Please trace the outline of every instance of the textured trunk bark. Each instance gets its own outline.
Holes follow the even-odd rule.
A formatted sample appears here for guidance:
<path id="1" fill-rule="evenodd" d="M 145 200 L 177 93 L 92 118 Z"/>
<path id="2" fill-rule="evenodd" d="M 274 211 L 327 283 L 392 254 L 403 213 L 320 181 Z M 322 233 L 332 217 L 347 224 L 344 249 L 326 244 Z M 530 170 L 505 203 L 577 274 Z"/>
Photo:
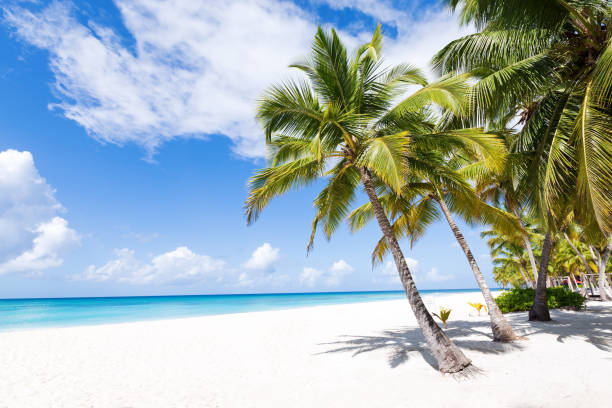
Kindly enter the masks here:
<path id="1" fill-rule="evenodd" d="M 529 313 L 529 320 L 549 321 L 551 320 L 549 310 L 547 305 L 546 286 L 548 266 L 552 247 L 552 238 L 550 230 L 545 236 L 540 263 L 540 268 L 537 281 L 536 292 L 533 305 Z"/>
<path id="2" fill-rule="evenodd" d="M 536 261 L 530 241 L 526 230 L 525 230 L 518 212 L 515 207 L 513 211 L 514 215 L 518 218 L 522 228 L 523 228 L 522 239 L 528 254 L 533 275 L 536 282 L 538 278 L 537 265 Z"/>
<path id="3" fill-rule="evenodd" d="M 471 362 L 435 322 L 427 310 L 417 289 L 398 242 L 393 232 L 389 221 L 376 194 L 369 170 L 365 168 L 360 168 L 363 185 L 371 203 L 375 216 L 392 253 L 400 278 L 410 305 L 428 345 L 438 364 L 440 371 L 446 373 L 453 373 L 458 372 L 470 366 Z"/>
<path id="4" fill-rule="evenodd" d="M 611 235 L 609 242 L 600 258 L 600 261 L 598 266 L 599 278 L 599 287 L 600 299 L 603 301 L 608 301 L 612 300 L 612 290 L 606 276 L 606 269 L 609 257 L 612 250 L 612 237 Z"/>
<path id="5" fill-rule="evenodd" d="M 515 335 L 511 326 L 501 312 L 494 299 L 471 251 L 464 237 L 454 221 L 451 213 L 442 197 L 436 197 L 437 200 L 457 241 L 461 247 L 467 259 L 482 293 L 489 312 L 491 323 L 491 327 L 495 341 L 509 342 L 515 340 L 517 336 Z"/>

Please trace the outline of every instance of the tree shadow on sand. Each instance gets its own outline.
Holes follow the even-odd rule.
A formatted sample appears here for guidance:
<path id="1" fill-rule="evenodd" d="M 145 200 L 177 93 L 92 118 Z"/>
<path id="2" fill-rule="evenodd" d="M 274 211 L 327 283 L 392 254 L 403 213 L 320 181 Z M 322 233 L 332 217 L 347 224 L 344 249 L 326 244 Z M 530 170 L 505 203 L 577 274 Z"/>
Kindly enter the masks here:
<path id="1" fill-rule="evenodd" d="M 418 352 L 428 364 L 437 369 L 437 364 L 427 345 L 424 337 L 418 327 L 403 327 L 397 329 L 387 330 L 373 336 L 362 336 L 344 335 L 337 341 L 318 344 L 329 349 L 316 354 L 341 353 L 351 353 L 353 357 L 361 354 L 378 350 L 387 350 L 388 363 L 391 368 L 395 368 L 409 360 L 411 352 Z M 492 341 L 492 336 L 484 332 L 490 328 L 488 322 L 476 321 L 456 321 L 451 323 L 445 331 L 458 346 L 464 349 L 475 350 L 487 354 L 499 354 L 523 348 L 520 343 L 501 343 Z"/>
<path id="2" fill-rule="evenodd" d="M 603 351 L 612 353 L 612 309 L 609 305 L 603 304 L 591 303 L 586 311 L 573 311 L 551 310 L 551 317 L 553 320 L 549 322 L 526 322 L 522 321 L 522 314 L 513 314 L 510 322 L 514 326 L 523 325 L 526 337 L 538 333 L 545 333 L 552 334 L 557 336 L 556 340 L 561 343 L 572 337 L 581 338 L 595 347 Z"/>
<path id="3" fill-rule="evenodd" d="M 557 341 L 562 342 L 571 337 L 581 338 L 603 351 L 612 352 L 612 308 L 596 307 L 589 307 L 589 311 L 575 312 L 555 310 L 551 311 L 553 322 L 529 322 L 525 313 L 514 313 L 507 316 L 517 335 L 528 337 L 538 333 L 546 333 L 556 335 Z M 427 346 L 419 327 L 402 327 L 396 329 L 386 330 L 377 335 L 343 335 L 336 341 L 318 344 L 328 349 L 316 354 L 341 353 L 351 353 L 353 357 L 373 351 L 382 350 L 387 352 L 387 362 L 392 369 L 408 361 L 412 352 L 419 353 L 428 364 L 437 369 L 436 361 Z M 501 343 L 493 341 L 488 320 L 479 319 L 474 321 L 464 320 L 451 322 L 445 332 L 460 348 L 474 351 L 485 354 L 500 354 L 519 351 L 526 347 L 525 341 L 517 341 L 510 343 Z"/>

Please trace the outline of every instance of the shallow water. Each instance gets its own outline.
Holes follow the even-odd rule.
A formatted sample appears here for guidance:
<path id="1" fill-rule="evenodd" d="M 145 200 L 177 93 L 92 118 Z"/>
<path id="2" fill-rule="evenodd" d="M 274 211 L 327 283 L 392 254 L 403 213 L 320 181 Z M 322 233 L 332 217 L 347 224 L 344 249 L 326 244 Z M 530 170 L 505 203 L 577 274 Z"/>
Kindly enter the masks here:
<path id="1" fill-rule="evenodd" d="M 223 314 L 257 311 L 275 310 L 322 305 L 365 302 L 400 299 L 406 297 L 402 291 L 378 291 L 376 292 L 336 292 L 314 293 L 260 294 L 207 295 L 177 296 L 115 297 L 25 299 L 12 299 L 0 300 L 0 330 L 8 330 L 44 327 L 55 327 L 113 323 Z M 419 292 L 423 295 L 474 292 L 476 289 L 456 289 L 452 290 L 423 290 Z"/>

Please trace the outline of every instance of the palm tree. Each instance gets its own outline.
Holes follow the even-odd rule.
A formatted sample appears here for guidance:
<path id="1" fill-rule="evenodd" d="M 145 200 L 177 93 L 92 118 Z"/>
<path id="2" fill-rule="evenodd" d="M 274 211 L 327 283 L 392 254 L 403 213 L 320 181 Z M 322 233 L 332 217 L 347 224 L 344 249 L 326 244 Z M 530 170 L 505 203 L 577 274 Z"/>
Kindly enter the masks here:
<path id="1" fill-rule="evenodd" d="M 517 187 L 520 181 L 518 178 L 521 172 L 516 170 L 524 166 L 525 159 L 523 155 L 514 153 L 508 155 L 506 165 L 501 172 L 487 171 L 486 167 L 480 162 L 475 162 L 464 167 L 461 171 L 469 179 L 474 181 L 475 188 L 482 200 L 507 211 L 516 216 L 519 220 L 519 229 L 512 235 L 516 235 L 520 240 L 526 249 L 530 264 L 532 273 L 536 280 L 538 276 L 536 258 L 535 258 L 528 231 L 530 221 L 525 214 L 525 210 L 522 206 L 524 199 Z M 511 145 L 511 134 L 508 134 L 506 142 L 509 148 Z"/>
<path id="2" fill-rule="evenodd" d="M 527 287 L 534 287 L 534 280 L 530 275 L 527 266 L 529 262 L 525 249 L 521 244 L 521 239 L 514 235 L 508 235 L 494 228 L 490 230 L 481 232 L 481 238 L 488 238 L 486 242 L 490 249 L 493 265 L 499 265 L 494 268 L 494 277 L 498 281 L 497 276 L 514 276 L 513 286 L 522 279 Z M 499 269 L 502 265 L 508 269 L 502 273 Z"/>
<path id="3" fill-rule="evenodd" d="M 612 300 L 612 289 L 606 275 L 607 267 L 611 252 L 612 252 L 612 235 L 606 240 L 601 238 L 598 246 L 590 245 L 590 250 L 593 258 L 596 262 L 598 273 L 598 282 L 600 298 L 602 300 L 608 301 Z"/>
<path id="4" fill-rule="evenodd" d="M 485 156 L 503 150 L 503 144 L 483 134 L 482 130 L 459 130 L 432 133 L 426 124 L 431 113 L 427 106 L 433 101 L 444 109 L 460 110 L 466 85 L 463 78 L 446 78 L 429 85 L 419 71 L 405 64 L 386 69 L 381 66 L 382 37 L 378 26 L 370 43 L 361 46 L 351 58 L 334 30 L 328 33 L 318 28 L 310 57 L 301 63 L 292 65 L 306 75 L 305 80 L 289 80 L 271 87 L 263 96 L 257 109 L 257 115 L 263 127 L 270 150 L 269 166 L 256 172 L 249 182 L 250 192 L 246 202 L 247 223 L 253 223 L 272 198 L 288 191 L 308 185 L 324 177 L 327 183 L 313 202 L 316 210 L 308 249 L 311 249 L 319 224 L 329 239 L 348 212 L 359 185 L 363 186 L 372 206 L 375 216 L 393 255 L 400 279 L 417 321 L 441 371 L 449 373 L 460 372 L 472 363 L 437 325 L 423 303 L 392 228 L 378 197 L 376 186 L 384 185 L 400 195 L 408 171 L 414 164 L 405 153 L 413 146 L 426 145 L 433 149 L 449 150 L 460 146 L 477 150 Z M 420 85 L 420 89 L 394 106 L 393 101 L 404 93 L 406 85 Z"/>
<path id="5" fill-rule="evenodd" d="M 612 48 L 610 24 L 612 9 L 607 0 L 445 0 L 453 9 L 459 8 L 463 23 L 474 22 L 479 32 L 451 42 L 435 56 L 434 63 L 440 72 L 471 72 L 478 81 L 472 92 L 472 120 L 496 123 L 520 114 L 522 127 L 514 151 L 528 153 L 532 159 L 525 179 L 531 208 L 548 228 L 543 245 L 536 294 L 529 316 L 531 320 L 550 320 L 546 299 L 546 275 L 556 229 L 572 209 L 578 222 L 585 225 L 592 216 L 605 236 L 612 232 Z"/>
<path id="6" fill-rule="evenodd" d="M 421 151 L 417 148 L 412 148 L 408 154 L 414 159 L 427 164 L 410 173 L 400 197 L 389 190 L 380 200 L 389 218 L 393 220 L 392 227 L 395 236 L 399 238 L 406 236 L 411 238 L 411 245 L 422 235 L 427 225 L 439 218 L 443 214 L 458 243 L 464 252 L 485 300 L 489 312 L 494 341 L 510 342 L 517 338 L 512 328 L 501 312 L 495 301 L 480 269 L 463 235 L 455 222 L 451 209 L 471 224 L 478 217 L 502 227 L 514 229 L 518 228 L 518 223 L 515 217 L 482 203 L 471 187 L 459 173 L 452 168 L 464 161 L 463 156 L 466 152 L 455 152 L 451 159 L 437 152 Z M 363 228 L 374 216 L 371 203 L 366 203 L 352 212 L 348 218 L 353 231 Z M 379 241 L 374 251 L 373 260 L 381 261 L 389 248 L 383 236 Z M 427 171 L 419 171 L 425 167 Z"/>
<path id="7" fill-rule="evenodd" d="M 520 287 L 522 281 L 529 285 L 529 281 L 525 275 L 521 259 L 516 257 L 517 256 L 504 248 L 498 252 L 498 256 L 491 259 L 494 266 L 493 271 L 494 280 L 505 286 L 509 284 L 515 287 Z"/>

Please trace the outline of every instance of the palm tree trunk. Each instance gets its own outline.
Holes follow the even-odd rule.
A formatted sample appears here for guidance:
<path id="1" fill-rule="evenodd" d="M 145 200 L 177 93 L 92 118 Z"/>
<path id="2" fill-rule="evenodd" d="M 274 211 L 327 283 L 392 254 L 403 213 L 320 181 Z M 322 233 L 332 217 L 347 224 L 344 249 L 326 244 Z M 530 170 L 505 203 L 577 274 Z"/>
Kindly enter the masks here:
<path id="1" fill-rule="evenodd" d="M 491 325 L 492 330 L 495 341 L 509 342 L 515 340 L 517 336 L 515 335 L 511 326 L 501 312 L 493 297 L 472 253 L 464 237 L 454 221 L 453 217 L 446 204 L 443 197 L 435 197 L 439 204 L 456 239 L 466 256 L 483 296 L 490 315 Z"/>
<path id="2" fill-rule="evenodd" d="M 533 275 L 536 282 L 538 278 L 537 265 L 536 261 L 531 244 L 529 238 L 524 234 L 522 238 L 526 249 L 527 250 L 530 262 Z"/>
<path id="3" fill-rule="evenodd" d="M 600 261 L 598 266 L 599 278 L 599 291 L 601 300 L 606 301 L 612 300 L 612 290 L 606 276 L 606 269 L 609 257 L 612 250 L 612 236 L 610 236 L 609 242 L 600 258 Z"/>
<path id="4" fill-rule="evenodd" d="M 516 211 L 516 207 L 513 211 L 515 216 L 518 218 L 522 228 L 523 229 L 522 234 L 522 239 L 528 254 L 534 279 L 537 281 L 538 277 L 537 266 L 536 261 L 530 241 L 527 232 L 522 224 L 522 222 L 517 210 Z"/>
<path id="5" fill-rule="evenodd" d="M 547 232 L 543 243 L 542 254 L 540 260 L 540 268 L 537 281 L 535 299 L 529 314 L 529 320 L 547 321 L 551 321 L 549 310 L 547 304 L 546 286 L 547 278 L 548 265 L 550 258 L 552 247 L 552 236 L 551 231 Z"/>
<path id="6" fill-rule="evenodd" d="M 593 270 L 592 269 L 584 257 L 581 251 L 579 251 L 565 232 L 564 231 L 564 236 L 566 240 L 569 244 L 573 251 L 574 251 L 581 261 L 587 272 L 587 273 L 594 274 Z"/>
<path id="7" fill-rule="evenodd" d="M 526 287 L 531 288 L 532 286 L 531 280 L 528 277 L 528 272 L 521 267 L 519 267 L 519 270 L 522 276 L 525 281 Z"/>
<path id="8" fill-rule="evenodd" d="M 448 373 L 460 372 L 472 363 L 435 322 L 427 310 L 417 289 L 398 242 L 393 232 L 389 221 L 376 194 L 369 170 L 361 166 L 360 170 L 363 185 L 371 203 L 374 213 L 391 251 L 403 286 L 410 305 L 427 343 L 431 350 L 441 372 Z"/>

